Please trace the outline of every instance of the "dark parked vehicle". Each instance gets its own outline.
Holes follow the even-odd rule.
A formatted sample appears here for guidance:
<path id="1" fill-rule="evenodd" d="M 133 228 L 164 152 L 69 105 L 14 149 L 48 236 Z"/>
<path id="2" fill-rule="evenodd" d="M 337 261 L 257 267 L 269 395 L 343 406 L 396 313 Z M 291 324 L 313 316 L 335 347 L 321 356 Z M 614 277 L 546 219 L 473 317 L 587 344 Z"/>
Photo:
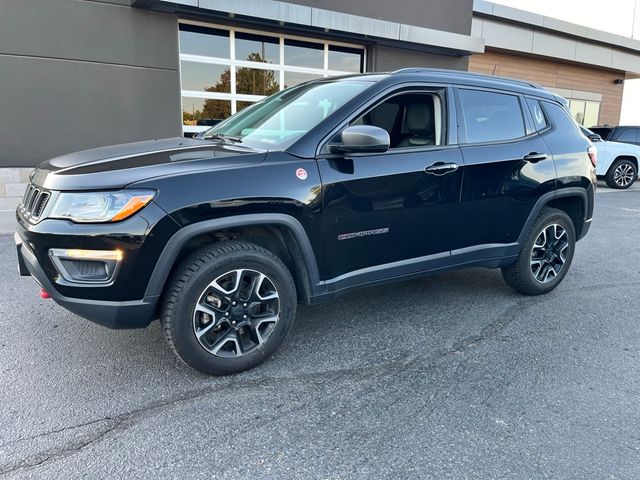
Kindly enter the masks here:
<path id="1" fill-rule="evenodd" d="M 589 129 L 594 133 L 599 135 L 603 140 L 640 145 L 640 126 L 618 126 L 612 127 L 605 126 L 601 127 L 593 127 Z"/>
<path id="2" fill-rule="evenodd" d="M 578 240 L 587 235 L 592 217 L 596 176 L 594 148 L 566 111 L 563 99 L 529 83 L 459 72 L 425 69 L 404 69 L 388 74 L 359 75 L 311 81 L 278 93 L 218 124 L 201 139 L 175 138 L 94 149 L 53 158 L 36 169 L 17 215 L 17 242 L 21 274 L 34 276 L 48 296 L 69 310 L 110 328 L 144 327 L 159 317 L 172 350 L 187 364 L 209 374 L 225 374 L 248 369 L 268 358 L 282 341 L 293 323 L 297 303 L 319 303 L 355 288 L 464 267 L 501 268 L 507 284 L 527 295 L 543 294 L 555 288 L 568 272 Z"/>

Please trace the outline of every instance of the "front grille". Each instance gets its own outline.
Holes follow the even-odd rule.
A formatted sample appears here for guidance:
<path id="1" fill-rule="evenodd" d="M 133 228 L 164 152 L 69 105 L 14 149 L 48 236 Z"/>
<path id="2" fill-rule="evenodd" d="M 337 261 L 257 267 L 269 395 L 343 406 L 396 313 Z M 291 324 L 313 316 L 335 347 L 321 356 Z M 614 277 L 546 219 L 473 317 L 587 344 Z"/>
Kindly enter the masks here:
<path id="1" fill-rule="evenodd" d="M 21 204 L 20 203 L 19 210 L 20 214 L 25 218 L 32 221 L 38 220 L 42 214 L 50 198 L 50 194 L 49 192 L 30 184 L 27 188 Z"/>

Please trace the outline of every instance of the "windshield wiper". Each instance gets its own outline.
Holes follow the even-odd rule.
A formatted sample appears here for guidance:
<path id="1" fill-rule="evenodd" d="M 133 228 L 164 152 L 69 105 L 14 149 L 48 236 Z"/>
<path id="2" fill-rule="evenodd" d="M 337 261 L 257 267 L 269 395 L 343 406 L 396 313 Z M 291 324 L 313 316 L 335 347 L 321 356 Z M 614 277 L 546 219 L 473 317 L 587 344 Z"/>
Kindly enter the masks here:
<path id="1" fill-rule="evenodd" d="M 221 134 L 212 134 L 210 135 L 204 136 L 203 139 L 209 140 L 211 140 L 209 139 L 226 141 L 228 143 L 239 143 L 243 142 L 241 137 L 225 135 Z"/>

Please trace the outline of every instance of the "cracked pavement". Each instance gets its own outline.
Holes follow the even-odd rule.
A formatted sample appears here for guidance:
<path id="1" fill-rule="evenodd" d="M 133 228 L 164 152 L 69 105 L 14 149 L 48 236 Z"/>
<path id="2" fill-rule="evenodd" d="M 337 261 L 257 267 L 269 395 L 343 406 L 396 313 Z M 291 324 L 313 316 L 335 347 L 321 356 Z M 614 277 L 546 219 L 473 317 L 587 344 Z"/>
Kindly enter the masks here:
<path id="1" fill-rule="evenodd" d="M 544 297 L 522 297 L 505 286 L 498 270 L 473 269 L 357 291 L 328 304 L 300 308 L 291 334 L 271 360 L 255 370 L 231 377 L 209 378 L 192 371 L 172 356 L 157 324 L 140 331 L 112 331 L 96 326 L 37 296 L 39 289 L 30 278 L 18 277 L 12 236 L 0 236 L 0 451 L 0 478 L 271 478 L 275 479 L 476 478 L 640 478 L 640 248 L 640 188 L 618 193 L 606 188 L 599 189 L 592 231 L 578 246 L 571 271 L 559 288 Z"/>

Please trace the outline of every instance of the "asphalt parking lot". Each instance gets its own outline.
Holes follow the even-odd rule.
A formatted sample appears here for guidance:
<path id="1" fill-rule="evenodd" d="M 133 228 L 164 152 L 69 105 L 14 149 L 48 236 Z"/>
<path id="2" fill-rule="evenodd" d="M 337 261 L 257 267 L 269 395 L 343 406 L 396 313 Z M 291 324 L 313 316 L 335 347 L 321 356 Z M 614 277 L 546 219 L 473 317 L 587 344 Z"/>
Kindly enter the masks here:
<path id="1" fill-rule="evenodd" d="M 209 378 L 189 370 L 171 355 L 157 323 L 142 331 L 111 331 L 94 325 L 37 296 L 39 289 L 31 279 L 17 276 L 12 236 L 0 236 L 0 478 L 251 478 L 340 479 L 409 478 L 626 479 L 640 476 L 640 187 L 628 192 L 599 189 L 592 231 L 579 243 L 571 272 L 559 288 L 544 297 L 522 297 L 506 287 L 498 271 L 474 269 L 355 292 L 330 304 L 301 308 L 291 335 L 272 359 L 253 371 L 227 378 Z"/>

